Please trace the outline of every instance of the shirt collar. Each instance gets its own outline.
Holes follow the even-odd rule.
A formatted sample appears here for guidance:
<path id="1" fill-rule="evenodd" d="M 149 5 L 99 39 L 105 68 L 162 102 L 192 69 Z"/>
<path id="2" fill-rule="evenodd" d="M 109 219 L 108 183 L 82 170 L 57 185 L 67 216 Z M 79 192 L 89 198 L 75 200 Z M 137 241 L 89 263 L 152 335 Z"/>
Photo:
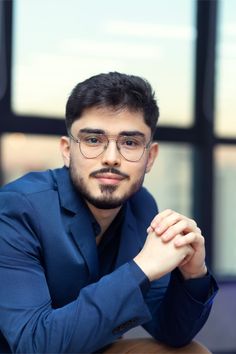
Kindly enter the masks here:
<path id="1" fill-rule="evenodd" d="M 126 207 L 126 203 L 125 203 L 120 210 L 115 218 L 109 226 L 107 230 L 105 231 L 104 235 L 110 233 L 112 233 L 112 231 L 117 229 L 117 227 L 121 225 L 124 218 Z M 97 237 L 101 232 L 101 228 L 99 224 L 87 206 L 86 206 L 88 211 L 93 228 L 95 237 Z"/>

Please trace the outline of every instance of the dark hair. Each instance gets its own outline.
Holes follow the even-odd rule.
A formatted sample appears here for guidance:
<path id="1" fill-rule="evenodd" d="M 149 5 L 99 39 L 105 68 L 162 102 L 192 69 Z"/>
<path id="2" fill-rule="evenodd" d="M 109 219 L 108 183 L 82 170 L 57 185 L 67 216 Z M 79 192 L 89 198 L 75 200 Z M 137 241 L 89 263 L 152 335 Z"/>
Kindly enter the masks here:
<path id="1" fill-rule="evenodd" d="M 68 99 L 66 106 L 66 123 L 67 131 L 69 132 L 74 121 L 75 121 L 81 117 L 85 109 L 93 107 L 110 107 L 113 109 L 119 109 L 126 108 L 131 111 L 139 111 L 143 112 L 145 122 L 150 128 L 153 135 L 154 133 L 159 115 L 159 109 L 156 102 L 152 88 L 148 81 L 138 76 L 124 74 L 116 72 L 111 72 L 109 73 L 104 73 L 91 77 L 75 86 Z"/>

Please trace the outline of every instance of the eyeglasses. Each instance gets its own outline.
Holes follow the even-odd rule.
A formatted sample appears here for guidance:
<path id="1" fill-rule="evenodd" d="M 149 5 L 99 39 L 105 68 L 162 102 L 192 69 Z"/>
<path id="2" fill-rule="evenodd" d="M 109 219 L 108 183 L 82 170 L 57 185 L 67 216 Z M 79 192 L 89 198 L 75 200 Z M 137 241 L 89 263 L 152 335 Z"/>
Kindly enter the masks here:
<path id="1" fill-rule="evenodd" d="M 97 157 L 101 155 L 107 148 L 110 140 L 115 140 L 117 149 L 122 156 L 128 161 L 132 162 L 136 162 L 140 160 L 143 155 L 145 150 L 150 146 L 151 140 L 146 144 L 144 137 L 139 135 L 135 135 L 129 136 L 121 135 L 117 137 L 111 135 L 107 135 L 100 133 L 81 133 L 77 139 L 70 132 L 69 134 L 70 138 L 75 142 L 79 144 L 80 149 L 81 153 L 84 157 L 88 159 L 92 159 Z"/>

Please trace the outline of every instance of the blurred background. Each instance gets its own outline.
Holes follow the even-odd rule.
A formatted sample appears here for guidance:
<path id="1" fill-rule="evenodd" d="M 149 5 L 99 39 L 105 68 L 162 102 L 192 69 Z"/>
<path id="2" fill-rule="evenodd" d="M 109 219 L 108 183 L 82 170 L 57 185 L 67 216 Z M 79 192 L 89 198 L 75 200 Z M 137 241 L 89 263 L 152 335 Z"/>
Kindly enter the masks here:
<path id="1" fill-rule="evenodd" d="M 155 196 L 160 210 L 171 208 L 196 219 L 206 239 L 207 262 L 221 285 L 211 317 L 198 338 L 215 353 L 236 353 L 236 210 L 236 88 L 236 0 L 116 0 L 0 0 L 0 183 L 4 184 L 31 170 L 41 170 L 63 166 L 59 150 L 59 136 L 65 134 L 64 119 L 64 107 L 71 90 L 80 81 L 100 72 L 117 71 L 142 76 L 148 79 L 155 90 L 161 114 L 155 137 L 160 145 L 159 157 L 151 173 L 146 176 L 145 185 Z M 137 331 L 129 335 L 140 335 Z"/>

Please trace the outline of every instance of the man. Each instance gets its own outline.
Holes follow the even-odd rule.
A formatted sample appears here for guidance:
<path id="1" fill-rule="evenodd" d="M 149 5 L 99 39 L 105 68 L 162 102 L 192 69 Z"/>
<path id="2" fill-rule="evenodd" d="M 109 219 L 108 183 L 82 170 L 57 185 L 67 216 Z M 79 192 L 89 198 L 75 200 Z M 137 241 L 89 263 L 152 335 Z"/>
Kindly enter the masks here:
<path id="1" fill-rule="evenodd" d="M 0 194 L 0 329 L 2 333 L 0 345 L 2 352 L 25 353 L 88 353 L 97 352 L 170 353 L 175 346 L 178 353 L 209 352 L 201 346 L 191 341 L 207 319 L 217 287 L 205 264 L 204 237 L 194 221 L 171 210 L 166 210 L 158 214 L 154 199 L 142 186 L 145 174 L 150 171 L 158 152 L 158 144 L 152 141 L 159 113 L 152 89 L 148 82 L 138 77 L 114 72 L 95 76 L 77 85 L 69 97 L 66 108 L 66 123 L 68 135 L 61 138 L 61 149 L 65 167 L 44 172 L 31 173 L 4 187 Z M 155 340 L 148 339 L 133 341 L 119 340 L 126 331 L 139 325 L 143 326 Z"/>

